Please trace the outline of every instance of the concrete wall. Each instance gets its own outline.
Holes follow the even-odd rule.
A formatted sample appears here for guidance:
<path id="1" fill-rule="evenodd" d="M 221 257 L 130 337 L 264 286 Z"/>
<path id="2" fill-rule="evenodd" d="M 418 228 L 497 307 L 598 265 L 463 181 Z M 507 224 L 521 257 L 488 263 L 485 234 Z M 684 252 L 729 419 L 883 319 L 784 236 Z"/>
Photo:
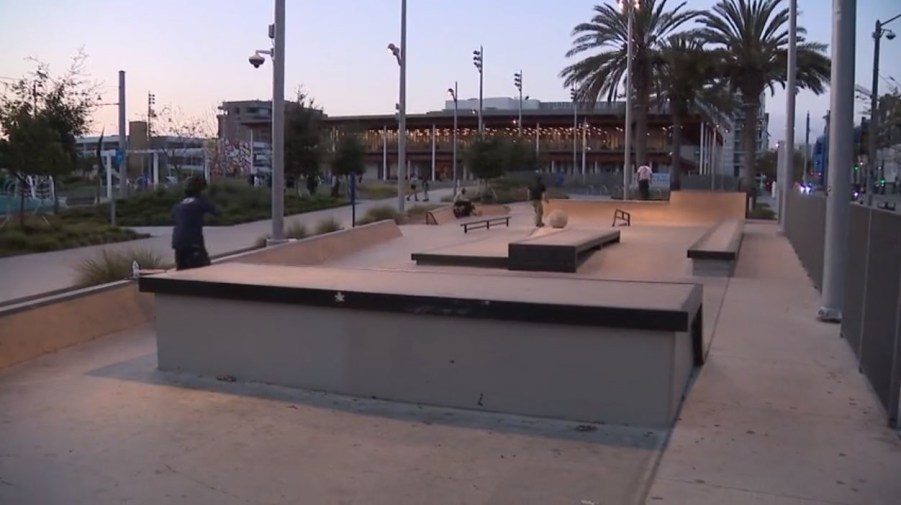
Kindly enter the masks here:
<path id="1" fill-rule="evenodd" d="M 6 307 L 0 310 L 0 369 L 28 361 L 42 355 L 151 322 L 154 318 L 153 295 L 139 293 L 134 282 L 121 282 L 114 284 L 72 292 L 44 299 Z"/>
<path id="2" fill-rule="evenodd" d="M 159 369 L 188 372 L 209 376 L 230 375 L 242 380 L 263 382 L 366 397 L 593 422 L 665 427 L 673 423 L 693 366 L 690 334 L 577 326 L 560 327 L 556 325 L 274 304 L 157 294 L 157 324 Z"/>
<path id="3" fill-rule="evenodd" d="M 403 236 L 393 219 L 379 222 L 308 238 L 250 252 L 224 259 L 223 262 L 233 262 L 293 266 L 316 265 L 348 255 L 389 240 Z"/>

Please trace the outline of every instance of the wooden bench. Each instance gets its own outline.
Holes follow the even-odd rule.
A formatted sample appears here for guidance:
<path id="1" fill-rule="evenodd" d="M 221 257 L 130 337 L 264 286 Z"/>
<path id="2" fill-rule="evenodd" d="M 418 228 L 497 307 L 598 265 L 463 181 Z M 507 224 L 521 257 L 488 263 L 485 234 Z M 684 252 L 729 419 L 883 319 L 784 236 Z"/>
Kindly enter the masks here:
<path id="1" fill-rule="evenodd" d="M 510 243 L 508 247 L 508 268 L 511 270 L 565 272 L 573 273 L 577 271 L 578 265 L 592 252 L 612 243 L 618 243 L 620 239 L 620 230 L 587 230 L 565 229 L 564 230 Z"/>
<path id="2" fill-rule="evenodd" d="M 739 219 L 731 219 L 721 221 L 712 227 L 699 238 L 687 251 L 687 255 L 692 261 L 694 275 L 731 276 L 740 250 L 743 233 L 744 221 Z"/>
<path id="3" fill-rule="evenodd" d="M 627 212 L 620 209 L 615 209 L 612 225 L 613 227 L 620 226 L 631 226 L 631 213 Z"/>
<path id="4" fill-rule="evenodd" d="M 498 225 L 503 224 L 508 227 L 510 222 L 510 216 L 484 216 L 469 220 L 459 224 L 464 229 L 464 233 L 468 233 L 470 229 L 490 229 L 492 225 Z"/>

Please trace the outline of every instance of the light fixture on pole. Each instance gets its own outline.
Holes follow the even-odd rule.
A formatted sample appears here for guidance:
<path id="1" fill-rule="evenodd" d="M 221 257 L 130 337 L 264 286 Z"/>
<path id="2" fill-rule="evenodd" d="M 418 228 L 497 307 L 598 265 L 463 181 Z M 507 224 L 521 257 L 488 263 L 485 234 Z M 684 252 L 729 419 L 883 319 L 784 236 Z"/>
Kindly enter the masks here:
<path id="1" fill-rule="evenodd" d="M 627 65 L 625 81 L 626 103 L 625 120 L 624 159 L 623 182 L 623 200 L 627 200 L 631 181 L 631 170 L 632 132 L 633 98 L 632 81 L 634 53 L 634 10 L 640 6 L 640 0 L 619 0 L 619 4 L 621 11 L 626 13 L 627 17 Z"/>
<path id="2" fill-rule="evenodd" d="M 147 123 L 147 136 L 148 142 L 152 137 L 152 121 L 156 116 L 153 107 L 155 104 L 155 94 L 151 92 L 148 92 L 148 100 Z"/>
<path id="3" fill-rule="evenodd" d="M 459 181 L 457 171 L 457 157 L 458 135 L 458 85 L 456 81 L 453 88 L 448 88 L 448 92 L 452 98 L 454 105 L 453 128 L 452 164 L 453 168 L 453 177 L 455 192 L 459 187 Z"/>
<path id="4" fill-rule="evenodd" d="M 575 173 L 578 162 L 577 151 L 578 137 L 577 133 L 578 127 L 578 94 L 573 86 L 571 89 L 571 98 L 573 106 L 573 125 L 572 129 L 573 143 L 572 147 L 573 159 L 573 165 L 572 172 Z"/>
<path id="5" fill-rule="evenodd" d="M 584 119 L 582 131 L 582 152 L 581 167 L 582 181 L 583 185 L 586 181 L 587 165 L 587 134 L 589 127 L 588 117 L 585 117 Z"/>
<path id="6" fill-rule="evenodd" d="M 264 55 L 269 55 L 273 63 L 272 129 L 271 195 L 272 229 L 270 243 L 274 244 L 284 242 L 284 114 L 285 110 L 284 99 L 285 69 L 285 0 L 275 0 L 274 24 L 269 26 L 269 36 L 272 41 L 272 48 L 268 50 L 258 50 L 248 58 L 248 62 L 257 69 L 265 63 Z"/>
<path id="7" fill-rule="evenodd" d="M 514 84 L 518 91 L 519 95 L 518 118 L 518 136 L 522 137 L 523 130 L 522 119 L 523 98 L 522 83 L 522 78 L 523 74 L 521 69 L 520 71 L 514 74 Z"/>
<path id="8" fill-rule="evenodd" d="M 484 52 L 483 48 L 481 45 L 478 50 L 473 51 L 473 62 L 479 74 L 479 98 L 478 121 L 478 131 L 480 136 L 484 134 L 483 111 L 483 74 Z"/>
<path id="9" fill-rule="evenodd" d="M 405 56 L 406 52 L 406 0 L 401 0 L 401 45 L 399 47 L 392 43 L 388 45 L 388 48 L 396 59 L 400 68 L 399 77 L 399 93 L 398 112 L 399 116 L 398 137 L 398 165 L 397 174 L 398 210 L 404 213 L 404 187 L 403 182 L 406 169 L 406 60 Z"/>
<path id="10" fill-rule="evenodd" d="M 873 73 L 872 77 L 871 102 L 868 146 L 867 169 L 867 184 L 866 188 L 868 205 L 872 207 L 877 163 L 877 141 L 880 117 L 878 113 L 879 106 L 878 101 L 879 67 L 881 39 L 884 35 L 888 40 L 893 40 L 896 36 L 893 31 L 885 29 L 884 26 L 901 17 L 901 13 L 883 22 L 876 20 L 875 29 L 872 35 L 874 39 Z"/>

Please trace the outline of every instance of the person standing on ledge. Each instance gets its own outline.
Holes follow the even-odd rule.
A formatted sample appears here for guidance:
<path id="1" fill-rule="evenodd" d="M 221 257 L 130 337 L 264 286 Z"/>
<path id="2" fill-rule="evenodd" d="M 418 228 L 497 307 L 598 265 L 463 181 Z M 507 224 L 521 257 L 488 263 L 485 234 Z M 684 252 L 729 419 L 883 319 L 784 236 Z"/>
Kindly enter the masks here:
<path id="1" fill-rule="evenodd" d="M 202 193 L 206 186 L 205 180 L 199 176 L 192 176 L 186 181 L 185 198 L 174 206 L 172 210 L 172 217 L 174 224 L 172 239 L 172 246 L 175 254 L 176 270 L 183 270 L 208 266 L 211 262 L 204 243 L 203 230 L 205 214 L 219 215 L 219 211 L 214 204 L 204 197 Z"/>
<path id="2" fill-rule="evenodd" d="M 547 190 L 546 186 L 543 183 L 540 175 L 536 175 L 534 182 L 529 186 L 528 191 L 529 199 L 533 207 L 535 215 L 535 227 L 543 227 L 544 204 L 548 201 L 546 194 Z"/>
<path id="3" fill-rule="evenodd" d="M 652 171 L 650 167 L 646 165 L 642 165 L 637 169 L 638 182 L 638 186 L 641 197 L 644 201 L 650 199 L 650 183 L 652 175 Z"/>

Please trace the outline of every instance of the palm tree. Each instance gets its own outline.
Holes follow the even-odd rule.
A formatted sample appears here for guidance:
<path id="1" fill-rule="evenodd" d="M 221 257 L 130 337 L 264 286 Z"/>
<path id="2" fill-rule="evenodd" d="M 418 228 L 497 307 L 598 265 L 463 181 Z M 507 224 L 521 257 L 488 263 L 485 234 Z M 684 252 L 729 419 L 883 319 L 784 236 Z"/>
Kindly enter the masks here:
<path id="1" fill-rule="evenodd" d="M 600 99 L 605 97 L 608 102 L 615 100 L 627 68 L 628 16 L 615 4 L 596 5 L 590 22 L 577 25 L 573 30 L 573 47 L 565 54 L 569 58 L 591 52 L 592 54 L 567 67 L 560 73 L 566 87 L 576 87 L 578 100 L 592 105 Z M 668 0 L 642 0 L 634 13 L 633 37 L 634 41 L 633 72 L 631 89 L 637 99 L 633 102 L 635 107 L 636 165 L 645 164 L 647 148 L 647 121 L 651 90 L 653 83 L 653 66 L 656 54 L 667 37 L 682 25 L 698 16 L 698 12 L 684 9 L 686 2 L 682 2 L 671 9 L 667 8 Z"/>
<path id="2" fill-rule="evenodd" d="M 706 51 L 703 46 L 704 42 L 693 33 L 678 33 L 670 36 L 663 44 L 654 67 L 655 73 L 655 84 L 658 100 L 667 102 L 672 120 L 672 144 L 670 189 L 675 190 L 681 189 L 681 165 L 682 131 L 685 120 L 693 110 L 702 110 L 715 119 L 720 119 L 723 113 L 730 112 L 733 108 L 731 95 L 724 80 L 717 78 L 717 64 L 721 57 L 718 51 Z"/>
<path id="3" fill-rule="evenodd" d="M 758 128 L 760 97 L 767 88 L 772 92 L 775 84 L 785 85 L 786 79 L 789 11 L 782 0 L 720 0 L 711 10 L 703 13 L 699 19 L 702 28 L 699 33 L 703 39 L 722 51 L 722 60 L 719 64 L 721 75 L 729 81 L 732 90 L 741 92 L 743 119 L 741 139 L 742 150 L 745 154 L 742 160 L 743 186 L 751 195 L 752 202 L 756 204 L 756 178 L 754 158 Z M 798 26 L 797 63 L 797 85 L 821 95 L 830 77 L 830 61 L 824 54 L 826 44 L 805 41 L 802 35 L 807 32 Z"/>

